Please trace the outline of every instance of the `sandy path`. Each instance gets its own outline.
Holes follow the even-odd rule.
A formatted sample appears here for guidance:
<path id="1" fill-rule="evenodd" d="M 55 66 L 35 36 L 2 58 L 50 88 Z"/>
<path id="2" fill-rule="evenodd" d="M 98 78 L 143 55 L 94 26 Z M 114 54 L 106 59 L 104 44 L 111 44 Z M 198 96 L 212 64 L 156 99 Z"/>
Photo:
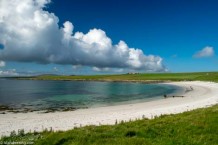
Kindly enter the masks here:
<path id="1" fill-rule="evenodd" d="M 9 135 L 12 130 L 24 129 L 26 132 L 35 130 L 40 131 L 46 128 L 51 128 L 51 126 L 53 130 L 66 130 L 71 129 L 76 126 L 94 125 L 107 124 L 114 124 L 116 120 L 120 121 L 123 120 L 127 121 L 131 119 L 142 118 L 142 116 L 149 118 L 153 118 L 154 116 L 158 116 L 162 114 L 173 114 L 204 107 L 210 106 L 218 103 L 218 83 L 206 82 L 195 81 L 191 82 L 178 82 L 166 83 L 168 84 L 177 85 L 186 88 L 190 88 L 192 86 L 194 90 L 184 93 L 176 95 L 182 95 L 186 97 L 179 97 L 163 99 L 147 102 L 114 106 L 85 109 L 68 112 L 60 112 L 50 113 L 44 114 L 35 112 L 31 113 L 21 113 L 15 114 L 11 113 L 5 114 L 0 114 L 0 136 L 5 135 Z"/>

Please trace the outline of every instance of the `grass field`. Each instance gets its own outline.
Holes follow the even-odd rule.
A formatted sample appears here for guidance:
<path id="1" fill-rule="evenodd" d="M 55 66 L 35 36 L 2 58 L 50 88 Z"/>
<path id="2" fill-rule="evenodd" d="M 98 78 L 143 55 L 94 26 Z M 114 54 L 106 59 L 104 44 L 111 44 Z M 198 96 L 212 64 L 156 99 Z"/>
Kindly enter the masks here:
<path id="1" fill-rule="evenodd" d="M 194 80 L 209 81 L 213 81 L 218 82 L 218 72 L 202 72 L 198 73 L 157 73 L 149 74 L 151 73 L 143 74 L 130 74 L 112 75 L 100 75 L 82 76 L 63 76 L 47 75 L 43 75 L 35 77 L 21 78 L 18 79 L 27 79 L 46 80 L 93 80 L 114 81 L 122 81 L 127 80 L 132 81 L 130 80 L 141 81 L 157 80 L 162 81 L 183 81 L 185 80 L 190 81 Z"/>
<path id="2" fill-rule="evenodd" d="M 132 145 L 139 145 L 143 144 L 148 145 L 210 145 L 218 145 L 218 105 L 204 109 L 199 109 L 192 111 L 174 115 L 166 115 L 150 120 L 146 119 L 121 123 L 111 126 L 89 126 L 75 129 L 64 132 L 55 132 L 45 131 L 42 133 L 32 133 L 24 134 L 21 131 L 18 136 L 12 133 L 11 137 L 7 137 L 3 138 L 0 142 L 15 142 L 26 143 L 31 142 L 35 144 L 54 145 L 62 145 L 60 144 L 69 145 L 85 145 L 89 144 L 102 145 L 114 145 L 112 144 L 121 145 L 127 144 Z"/>

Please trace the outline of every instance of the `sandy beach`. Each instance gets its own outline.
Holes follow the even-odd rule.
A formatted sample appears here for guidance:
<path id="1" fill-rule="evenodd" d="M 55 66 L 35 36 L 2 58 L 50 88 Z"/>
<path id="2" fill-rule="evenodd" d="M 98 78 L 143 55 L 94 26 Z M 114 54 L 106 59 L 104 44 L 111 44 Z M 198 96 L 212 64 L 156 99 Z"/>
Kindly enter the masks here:
<path id="1" fill-rule="evenodd" d="M 167 83 L 165 84 L 177 85 L 182 87 L 185 89 L 190 89 L 190 85 L 193 89 L 192 91 L 185 91 L 180 94 L 175 94 L 175 95 L 184 97 L 174 97 L 165 98 L 148 102 L 144 102 L 138 103 L 113 106 L 95 108 L 85 109 L 81 109 L 74 111 L 65 112 L 43 113 L 34 112 L 28 113 L 14 113 L 0 114 L 0 136 L 5 135 L 10 135 L 10 132 L 14 130 L 17 131 L 24 128 L 25 132 L 41 131 L 46 128 L 48 129 L 52 128 L 54 130 L 67 130 L 82 126 L 89 125 L 116 124 L 115 123 L 117 119 L 118 122 L 122 120 L 127 121 L 137 119 L 139 119 L 143 117 L 150 118 L 164 114 L 174 114 L 183 112 L 191 110 L 198 108 L 207 107 L 218 103 L 218 83 L 195 81 L 191 81 L 189 82 L 175 82 Z"/>

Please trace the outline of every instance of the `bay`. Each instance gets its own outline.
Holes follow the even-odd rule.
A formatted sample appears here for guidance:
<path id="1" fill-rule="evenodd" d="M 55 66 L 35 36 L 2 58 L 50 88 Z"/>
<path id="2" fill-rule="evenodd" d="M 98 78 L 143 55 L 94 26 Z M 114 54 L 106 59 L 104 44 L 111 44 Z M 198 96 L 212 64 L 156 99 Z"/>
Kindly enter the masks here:
<path id="1" fill-rule="evenodd" d="M 182 90 L 182 88 L 176 86 L 163 84 L 148 84 L 142 83 L 120 82 L 108 82 L 86 81 L 64 81 L 30 80 L 22 80 L 2 79 L 0 82 L 0 105 L 6 105 L 10 107 L 18 109 L 24 108 L 30 108 L 34 110 L 44 110 L 48 108 L 64 108 L 68 107 L 79 108 L 89 108 L 94 107 L 115 105 L 122 104 L 135 103 L 143 101 L 149 101 L 163 98 L 163 94 L 171 94 Z"/>

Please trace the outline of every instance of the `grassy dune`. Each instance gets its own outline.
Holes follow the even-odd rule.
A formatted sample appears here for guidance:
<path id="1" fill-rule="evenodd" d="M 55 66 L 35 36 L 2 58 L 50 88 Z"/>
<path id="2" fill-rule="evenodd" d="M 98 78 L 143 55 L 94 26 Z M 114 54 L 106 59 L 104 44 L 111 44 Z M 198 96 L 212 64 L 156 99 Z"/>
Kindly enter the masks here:
<path id="1" fill-rule="evenodd" d="M 192 111 L 174 115 L 166 115 L 150 120 L 146 119 L 134 121 L 132 121 L 125 123 L 118 123 L 117 125 L 109 126 L 89 126 L 75 129 L 64 132 L 55 132 L 45 131 L 42 133 L 33 133 L 23 134 L 22 132 L 17 135 L 13 134 L 9 137 L 2 138 L 1 142 L 32 142 L 35 144 L 54 145 L 58 145 L 62 144 L 67 145 L 85 145 L 89 144 L 102 145 L 114 145 L 112 144 L 120 145 L 124 144 L 139 145 L 143 144 L 148 145 L 189 145 L 199 145 L 203 144 L 208 145 L 218 145 L 218 105 L 204 109 L 199 109 Z"/>

